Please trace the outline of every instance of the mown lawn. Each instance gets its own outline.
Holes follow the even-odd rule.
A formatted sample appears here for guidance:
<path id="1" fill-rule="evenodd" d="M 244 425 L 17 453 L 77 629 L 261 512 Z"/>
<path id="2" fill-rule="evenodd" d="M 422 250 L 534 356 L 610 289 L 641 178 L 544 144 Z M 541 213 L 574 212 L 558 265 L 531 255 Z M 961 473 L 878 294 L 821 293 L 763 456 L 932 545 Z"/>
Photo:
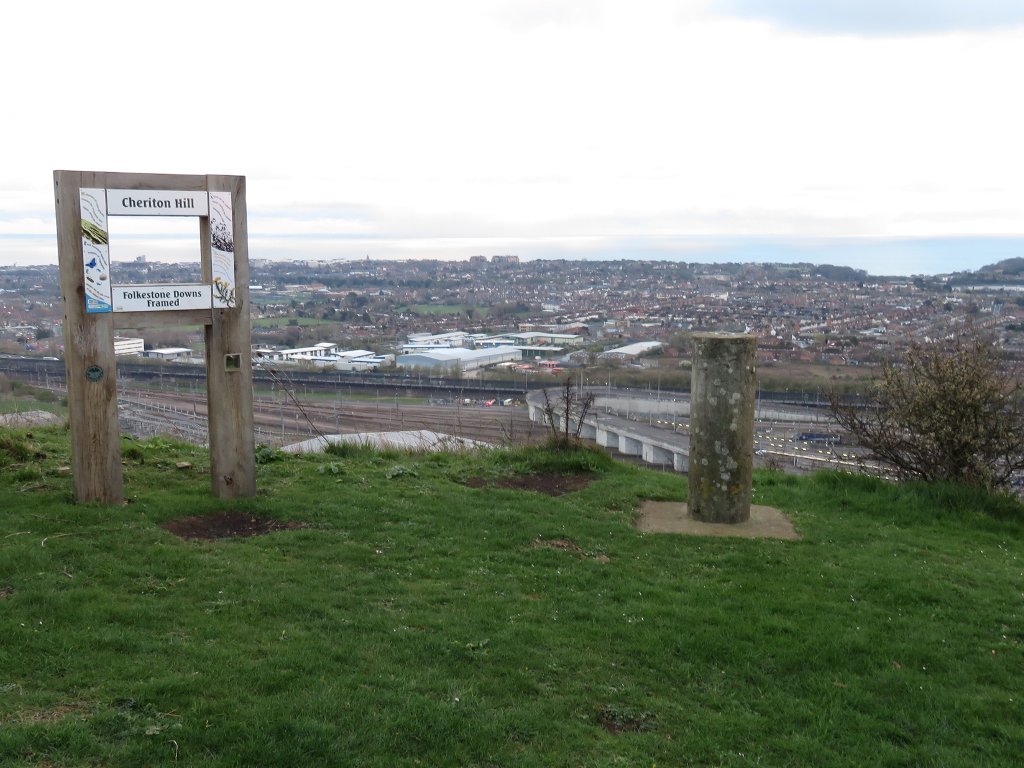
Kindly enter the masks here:
<path id="1" fill-rule="evenodd" d="M 755 501 L 787 511 L 803 538 L 797 542 L 643 534 L 630 526 L 642 499 L 683 500 L 685 478 L 610 462 L 599 453 L 555 454 L 540 450 L 422 455 L 347 450 L 343 455 L 288 457 L 262 450 L 257 498 L 231 503 L 210 498 L 206 452 L 168 440 L 124 441 L 127 504 L 113 508 L 72 502 L 67 432 L 0 430 L 0 764 L 36 766 L 954 766 L 1010 766 L 1024 754 L 1024 622 L 1024 510 L 1018 503 L 946 487 L 890 486 L 866 478 L 828 474 L 803 479 L 770 472 L 755 475 Z M 176 518 L 229 511 L 304 523 L 303 529 L 211 541 L 182 540 L 159 526 Z M 583 489 L 557 497 L 499 486 L 514 475 L 589 472 L 593 481 Z"/>

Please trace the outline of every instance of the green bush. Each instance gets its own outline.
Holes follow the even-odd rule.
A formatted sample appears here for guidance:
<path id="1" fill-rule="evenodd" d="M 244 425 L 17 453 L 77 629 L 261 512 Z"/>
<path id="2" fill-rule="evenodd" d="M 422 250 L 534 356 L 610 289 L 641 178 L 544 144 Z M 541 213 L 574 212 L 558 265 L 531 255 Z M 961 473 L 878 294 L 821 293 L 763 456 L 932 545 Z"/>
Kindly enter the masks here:
<path id="1" fill-rule="evenodd" d="M 260 444 L 255 448 L 254 457 L 256 464 L 264 464 L 281 461 L 285 460 L 289 455 L 284 452 L 271 446 Z"/>

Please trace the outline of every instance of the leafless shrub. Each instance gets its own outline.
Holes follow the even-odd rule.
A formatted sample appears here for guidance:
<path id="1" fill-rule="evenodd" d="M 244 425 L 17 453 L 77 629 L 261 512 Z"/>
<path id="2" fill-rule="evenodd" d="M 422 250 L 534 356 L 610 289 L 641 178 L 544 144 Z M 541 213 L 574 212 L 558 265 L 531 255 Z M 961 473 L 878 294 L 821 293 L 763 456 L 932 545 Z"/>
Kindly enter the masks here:
<path id="1" fill-rule="evenodd" d="M 846 405 L 835 391 L 830 397 L 831 408 L 839 423 L 871 452 L 871 458 L 887 466 L 901 479 L 947 480 L 990 490 L 1008 488 L 1015 474 L 1024 470 L 1024 388 L 1019 371 L 1007 366 L 992 342 L 969 327 L 947 339 L 913 345 L 900 360 L 883 362 L 881 381 L 863 405 Z"/>
<path id="2" fill-rule="evenodd" d="M 543 412 L 550 434 L 550 440 L 552 444 L 563 447 L 577 444 L 586 417 L 594 403 L 594 393 L 581 393 L 573 385 L 572 378 L 567 378 L 559 390 L 557 398 L 553 403 L 547 389 L 543 390 L 544 404 Z"/>
<path id="3" fill-rule="evenodd" d="M 503 422 L 497 422 L 501 432 L 501 444 L 507 447 L 511 447 L 521 444 L 529 444 L 532 440 L 534 432 L 534 424 L 531 420 L 527 422 L 524 432 L 517 432 L 513 415 L 513 408 L 509 407 L 509 420 L 507 424 Z"/>

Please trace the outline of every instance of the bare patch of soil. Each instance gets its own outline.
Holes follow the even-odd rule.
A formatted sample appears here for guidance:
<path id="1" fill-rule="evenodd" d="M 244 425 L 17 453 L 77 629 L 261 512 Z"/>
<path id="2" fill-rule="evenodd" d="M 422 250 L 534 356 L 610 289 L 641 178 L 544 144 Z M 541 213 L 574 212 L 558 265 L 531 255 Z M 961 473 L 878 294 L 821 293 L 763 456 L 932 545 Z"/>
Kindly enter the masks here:
<path id="1" fill-rule="evenodd" d="M 213 540 L 227 538 L 256 536 L 283 530 L 292 530 L 304 528 L 306 524 L 295 521 L 282 521 L 238 511 L 225 512 L 181 518 L 163 523 L 161 527 L 173 534 L 185 539 L 198 540 Z"/>
<path id="2" fill-rule="evenodd" d="M 580 546 L 570 539 L 566 538 L 553 539 L 549 540 L 538 538 L 533 541 L 533 546 L 537 548 L 549 548 L 559 550 L 568 551 L 583 557 L 587 555 Z"/>
<path id="3" fill-rule="evenodd" d="M 13 595 L 14 591 L 13 587 L 7 586 L 0 586 L 0 599 L 4 599 L 9 597 Z"/>
<path id="4" fill-rule="evenodd" d="M 90 713 L 84 705 L 75 703 L 59 704 L 51 709 L 27 710 L 17 712 L 9 719 L 19 723 L 50 723 L 60 721 L 68 717 L 75 716 L 84 719 Z"/>
<path id="5" fill-rule="evenodd" d="M 571 475 L 546 474 L 536 475 L 519 475 L 498 480 L 489 480 L 478 477 L 469 479 L 464 483 L 469 487 L 480 488 L 489 486 L 540 492 L 552 496 L 558 496 L 585 488 L 594 480 L 594 476 L 589 474 Z"/>
<path id="6" fill-rule="evenodd" d="M 594 560 L 601 563 L 606 563 L 610 562 L 610 558 L 606 555 L 602 554 L 591 556 L 576 543 L 570 539 L 566 538 L 550 539 L 544 539 L 539 537 L 533 540 L 532 545 L 535 548 L 548 548 L 557 550 L 570 552 L 583 559 L 590 557 Z"/>
<path id="7" fill-rule="evenodd" d="M 653 730 L 656 726 L 656 717 L 651 713 L 638 711 L 631 708 L 623 708 L 609 705 L 600 708 L 597 715 L 597 722 L 612 734 L 630 733 L 640 733 Z"/>

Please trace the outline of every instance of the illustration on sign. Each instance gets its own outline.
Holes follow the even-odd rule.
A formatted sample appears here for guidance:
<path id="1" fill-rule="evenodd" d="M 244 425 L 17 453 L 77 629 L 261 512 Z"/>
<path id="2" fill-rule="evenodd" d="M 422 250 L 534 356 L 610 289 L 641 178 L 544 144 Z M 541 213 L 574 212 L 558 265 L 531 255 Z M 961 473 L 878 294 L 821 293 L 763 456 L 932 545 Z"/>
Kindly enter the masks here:
<path id="1" fill-rule="evenodd" d="M 231 197 L 229 192 L 210 191 L 209 196 L 209 213 L 212 253 L 213 306 L 219 308 L 229 308 L 235 305 L 234 251 Z"/>
<path id="2" fill-rule="evenodd" d="M 111 291 L 110 283 L 109 238 L 107 220 L 105 190 L 84 188 L 80 190 L 81 228 L 86 309 L 86 313 L 103 313 L 112 311 Z"/>

